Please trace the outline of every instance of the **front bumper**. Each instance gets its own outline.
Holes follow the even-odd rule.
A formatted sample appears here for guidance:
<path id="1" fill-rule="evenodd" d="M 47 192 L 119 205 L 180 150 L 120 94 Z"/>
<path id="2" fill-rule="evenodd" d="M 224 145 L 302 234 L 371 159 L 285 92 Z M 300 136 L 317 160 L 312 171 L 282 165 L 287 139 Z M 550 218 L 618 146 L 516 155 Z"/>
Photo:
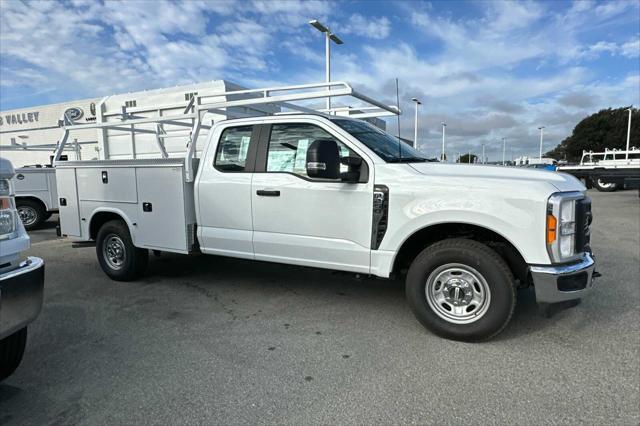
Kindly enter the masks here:
<path id="1" fill-rule="evenodd" d="M 582 259 L 576 263 L 565 265 L 535 266 L 529 266 L 533 280 L 537 303 L 554 303 L 577 299 L 581 298 L 592 289 L 595 267 L 595 262 L 590 253 L 585 253 Z"/>
<path id="2" fill-rule="evenodd" d="M 44 282 L 44 261 L 36 257 L 28 257 L 19 267 L 0 276 L 0 340 L 25 327 L 37 317 L 42 307 Z"/>

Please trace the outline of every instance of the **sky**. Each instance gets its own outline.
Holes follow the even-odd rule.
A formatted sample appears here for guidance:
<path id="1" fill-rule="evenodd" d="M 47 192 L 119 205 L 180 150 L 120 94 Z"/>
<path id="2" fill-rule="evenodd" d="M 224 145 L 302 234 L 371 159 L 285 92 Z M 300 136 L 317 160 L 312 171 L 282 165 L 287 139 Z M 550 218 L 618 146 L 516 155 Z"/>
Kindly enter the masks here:
<path id="1" fill-rule="evenodd" d="M 283 0 L 207 1 L 90 1 L 86 0 L 44 1 L 0 0 L 0 110 L 4 110 L 224 78 L 250 88 L 324 81 L 324 38 L 307 21 L 318 18 L 345 42 L 332 48 L 332 80 L 347 81 L 360 91 L 389 104 L 396 104 L 395 78 L 400 80 L 401 136 L 413 139 L 414 121 L 413 97 L 420 98 L 418 146 L 427 156 L 440 156 L 442 135 L 441 121 L 446 121 L 447 152 L 481 152 L 482 143 L 490 160 L 502 159 L 502 137 L 507 139 L 507 157 L 538 154 L 539 126 L 545 126 L 545 152 L 561 142 L 582 118 L 603 108 L 640 105 L 640 1 L 474 1 L 314 1 Z M 397 133 L 396 120 L 388 120 L 388 132 Z"/>

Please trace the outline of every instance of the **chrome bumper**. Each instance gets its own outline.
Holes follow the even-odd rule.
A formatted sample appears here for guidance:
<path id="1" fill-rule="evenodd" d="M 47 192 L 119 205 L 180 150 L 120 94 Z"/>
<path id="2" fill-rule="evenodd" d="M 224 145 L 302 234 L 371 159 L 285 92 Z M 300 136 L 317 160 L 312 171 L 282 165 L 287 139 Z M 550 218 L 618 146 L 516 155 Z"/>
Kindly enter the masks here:
<path id="1" fill-rule="evenodd" d="M 25 327 L 37 317 L 42 307 L 44 280 L 44 261 L 36 257 L 28 257 L 19 267 L 4 274 L 0 275 L 0 340 Z"/>
<path id="2" fill-rule="evenodd" d="M 595 267 L 595 262 L 593 258 L 589 253 L 585 253 L 584 257 L 577 263 L 566 265 L 536 266 L 529 266 L 533 280 L 537 303 L 556 303 L 581 298 L 592 289 Z"/>

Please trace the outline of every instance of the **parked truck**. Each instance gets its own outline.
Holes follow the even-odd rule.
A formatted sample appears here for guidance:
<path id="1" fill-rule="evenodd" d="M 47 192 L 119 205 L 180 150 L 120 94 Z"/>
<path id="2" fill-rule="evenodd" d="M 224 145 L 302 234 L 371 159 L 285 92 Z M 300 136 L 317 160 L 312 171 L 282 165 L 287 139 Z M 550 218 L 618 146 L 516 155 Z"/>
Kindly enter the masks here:
<path id="1" fill-rule="evenodd" d="M 31 230 L 36 229 L 52 216 L 51 215 L 58 212 L 58 201 L 55 171 L 52 167 L 34 166 L 16 168 L 16 173 L 13 180 L 14 184 L 17 209 L 21 220 L 26 230 Z"/>
<path id="2" fill-rule="evenodd" d="M 26 230 L 30 231 L 39 227 L 54 214 L 58 212 L 58 202 L 55 172 L 51 164 L 34 164 L 15 169 L 15 174 L 12 181 L 16 205 L 19 216 Z M 25 144 L 18 144 L 13 141 L 12 145 L 3 147 L 2 151 L 37 152 L 54 152 L 56 146 L 48 144 L 41 144 L 29 146 Z M 81 142 L 76 140 L 64 147 L 75 152 L 76 159 L 80 158 L 81 145 L 95 143 L 95 141 Z M 61 159 L 69 156 L 65 155 Z"/>
<path id="3" fill-rule="evenodd" d="M 21 362 L 25 350 L 27 338 L 27 327 L 38 315 L 42 306 L 44 282 L 44 263 L 42 259 L 35 257 L 24 257 L 24 251 L 30 247 L 30 240 L 19 218 L 15 203 L 13 186 L 11 180 L 15 173 L 12 164 L 6 159 L 0 157 L 0 381 L 11 375 L 17 368 Z"/>
<path id="4" fill-rule="evenodd" d="M 558 170 L 562 172 L 570 174 L 583 181 L 587 187 L 595 187 L 598 191 L 605 192 L 613 192 L 618 189 L 631 188 L 640 188 L 640 148 L 633 147 L 628 150 L 606 149 L 602 152 L 596 152 L 584 150 L 579 164 L 570 164 L 559 166 Z"/>
<path id="5" fill-rule="evenodd" d="M 296 96 L 274 89 L 252 92 L 253 98 L 223 103 L 199 99 L 192 113 L 193 127 L 185 158 L 59 162 L 56 169 L 62 233 L 75 240 L 95 242 L 99 265 L 110 278 L 121 281 L 135 280 L 145 274 L 150 250 L 188 254 L 193 252 L 337 270 L 384 278 L 405 277 L 407 302 L 420 322 L 434 333 L 449 338 L 470 341 L 490 339 L 504 329 L 515 311 L 517 289 L 533 285 L 538 303 L 548 304 L 580 298 L 591 290 L 595 265 L 589 243 L 592 214 L 585 187 L 575 178 L 564 174 L 539 170 L 429 162 L 416 150 L 359 118 L 370 116 L 372 111 L 351 117 L 334 116 L 328 111 L 314 113 L 303 107 L 298 113 L 221 120 L 210 127 L 199 159 L 194 156 L 199 127 L 206 112 L 243 103 L 270 102 L 290 106 L 290 100 L 348 96 L 371 103 L 378 113 L 396 114 L 400 111 L 360 94 L 344 83 L 300 86 L 317 91 Z M 123 122 L 93 124 L 95 128 L 146 126 L 152 120 L 140 118 Z M 60 146 L 79 126 L 67 122 Z M 157 118 L 153 120 L 177 120 L 176 116 Z"/>

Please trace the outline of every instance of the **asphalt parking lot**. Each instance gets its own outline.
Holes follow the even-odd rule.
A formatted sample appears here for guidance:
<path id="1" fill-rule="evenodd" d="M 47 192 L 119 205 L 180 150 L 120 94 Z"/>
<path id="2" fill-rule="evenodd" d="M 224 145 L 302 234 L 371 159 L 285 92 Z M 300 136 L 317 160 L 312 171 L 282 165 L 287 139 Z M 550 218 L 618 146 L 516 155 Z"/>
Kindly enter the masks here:
<path id="1" fill-rule="evenodd" d="M 28 350 L 18 371 L 0 385 L 0 424 L 123 424 L 216 423 L 220 424 L 311 423 L 476 423 L 542 424 L 547 423 L 636 424 L 640 423 L 640 204 L 637 191 L 606 193 L 591 191 L 595 220 L 592 241 L 602 275 L 594 292 L 577 307 L 564 309 L 547 318 L 539 312 L 531 290 L 520 292 L 514 320 L 498 338 L 483 344 L 470 344 L 448 341 L 430 334 L 415 320 L 405 302 L 403 283 L 372 279 L 358 280 L 350 276 L 319 270 L 206 256 L 152 256 L 146 280 L 130 283 L 112 282 L 100 271 L 93 248 L 72 249 L 69 241 L 56 239 L 53 221 L 32 234 L 33 244 L 30 254 L 46 259 L 46 291 L 43 312 L 29 330 Z"/>

